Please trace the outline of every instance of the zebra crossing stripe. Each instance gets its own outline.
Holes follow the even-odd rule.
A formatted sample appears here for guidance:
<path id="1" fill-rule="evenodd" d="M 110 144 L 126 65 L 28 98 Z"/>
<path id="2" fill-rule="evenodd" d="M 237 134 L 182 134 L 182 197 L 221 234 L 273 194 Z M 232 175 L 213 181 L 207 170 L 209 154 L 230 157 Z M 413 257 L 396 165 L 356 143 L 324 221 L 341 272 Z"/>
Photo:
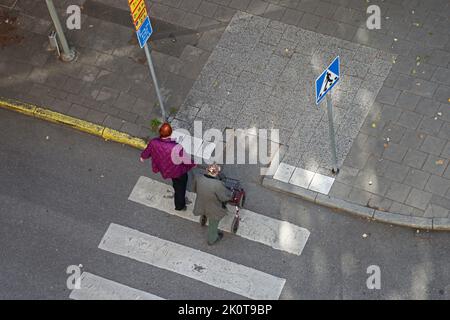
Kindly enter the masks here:
<path id="1" fill-rule="evenodd" d="M 278 300 L 286 280 L 224 259 L 204 252 L 153 236 L 116 224 L 111 224 L 99 245 L 100 249 L 145 263 L 166 270 L 177 273 L 213 286 L 251 299 L 264 300 Z"/>
<path id="2" fill-rule="evenodd" d="M 80 289 L 73 289 L 69 297 L 70 299 L 77 300 L 164 300 L 164 299 L 155 295 L 129 287 L 125 285 L 115 282 L 87 272 L 83 272 L 81 275 L 81 284 Z"/>
<path id="3" fill-rule="evenodd" d="M 288 222 L 279 220 L 244 209 L 240 211 L 241 219 L 237 235 L 243 238 L 263 244 L 275 249 L 297 255 L 301 255 L 309 237 L 310 233 L 307 229 L 298 226 Z M 171 186 L 149 178 L 141 176 L 138 180 L 128 199 L 131 201 L 195 222 L 199 222 L 199 217 L 193 215 L 193 207 L 196 197 L 196 193 L 187 192 L 188 199 L 192 202 L 188 207 L 187 211 L 178 212 L 174 209 L 173 196 L 173 190 Z M 223 218 L 218 229 L 229 232 L 232 224 L 234 208 L 229 206 L 230 214 Z"/>

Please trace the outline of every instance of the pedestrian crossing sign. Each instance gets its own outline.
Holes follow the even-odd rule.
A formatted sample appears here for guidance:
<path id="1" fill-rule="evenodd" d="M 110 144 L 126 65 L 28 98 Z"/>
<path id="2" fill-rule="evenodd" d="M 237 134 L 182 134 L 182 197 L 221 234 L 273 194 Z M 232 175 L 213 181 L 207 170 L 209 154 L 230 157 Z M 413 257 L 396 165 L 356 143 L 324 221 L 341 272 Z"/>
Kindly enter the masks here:
<path id="1" fill-rule="evenodd" d="M 316 104 L 320 103 L 326 95 L 334 86 L 340 79 L 340 59 L 338 55 L 327 69 L 317 78 L 315 83 L 316 89 Z"/>

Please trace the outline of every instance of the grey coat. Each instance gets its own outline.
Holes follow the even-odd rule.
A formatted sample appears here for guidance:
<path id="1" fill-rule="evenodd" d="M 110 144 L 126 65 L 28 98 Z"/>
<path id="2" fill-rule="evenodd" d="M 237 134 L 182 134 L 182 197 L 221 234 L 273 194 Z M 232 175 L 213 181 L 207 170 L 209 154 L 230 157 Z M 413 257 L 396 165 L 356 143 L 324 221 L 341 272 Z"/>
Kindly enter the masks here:
<path id="1" fill-rule="evenodd" d="M 195 216 L 205 215 L 207 218 L 219 220 L 223 218 L 228 213 L 227 210 L 222 207 L 222 203 L 230 200 L 232 195 L 230 190 L 228 190 L 220 180 L 210 177 L 208 177 L 202 174 L 194 176 L 193 190 L 197 195 L 193 212 Z"/>

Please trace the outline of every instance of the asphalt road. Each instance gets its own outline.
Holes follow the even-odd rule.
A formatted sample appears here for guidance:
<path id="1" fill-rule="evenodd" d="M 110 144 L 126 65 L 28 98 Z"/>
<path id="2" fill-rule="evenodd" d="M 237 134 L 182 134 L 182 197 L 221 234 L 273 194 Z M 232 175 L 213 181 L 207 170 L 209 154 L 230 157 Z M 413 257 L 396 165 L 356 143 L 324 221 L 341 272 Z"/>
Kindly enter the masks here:
<path id="1" fill-rule="evenodd" d="M 284 220 L 308 229 L 311 233 L 305 248 L 300 256 L 274 250 L 266 246 L 229 234 L 216 246 L 209 247 L 206 243 L 206 231 L 197 224 L 126 200 L 141 175 L 161 180 L 150 172 L 149 164 L 139 164 L 139 151 L 66 128 L 0 109 L 0 299 L 69 299 L 70 290 L 66 286 L 66 267 L 81 264 L 83 270 L 168 299 L 239 299 L 243 297 L 181 275 L 104 251 L 97 248 L 110 223 L 119 224 L 217 256 L 286 279 L 280 299 L 450 299 L 450 233 L 438 232 L 422 232 L 365 220 L 324 208 L 262 188 L 250 168 L 228 168 L 229 174 L 243 177 L 248 194 L 247 208 L 258 213 Z M 375 264 L 381 269 L 381 289 L 369 290 L 366 285 L 367 267 Z"/>

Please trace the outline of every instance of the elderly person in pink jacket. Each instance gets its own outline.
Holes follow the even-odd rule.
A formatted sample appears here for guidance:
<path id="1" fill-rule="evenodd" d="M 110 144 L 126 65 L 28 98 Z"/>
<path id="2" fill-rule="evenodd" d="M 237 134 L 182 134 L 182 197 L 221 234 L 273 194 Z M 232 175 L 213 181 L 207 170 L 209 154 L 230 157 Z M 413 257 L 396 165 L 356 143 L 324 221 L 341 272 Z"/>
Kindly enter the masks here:
<path id="1" fill-rule="evenodd" d="M 195 165 L 177 142 L 171 139 L 172 131 L 170 124 L 164 123 L 159 130 L 160 137 L 152 139 L 149 143 L 146 148 L 141 154 L 140 162 L 144 162 L 147 158 L 152 158 L 152 169 L 154 173 L 160 172 L 164 179 L 172 179 L 172 182 L 175 193 L 174 198 L 175 206 L 175 210 L 180 211 L 186 210 L 186 191 L 188 179 L 188 173 Z"/>

